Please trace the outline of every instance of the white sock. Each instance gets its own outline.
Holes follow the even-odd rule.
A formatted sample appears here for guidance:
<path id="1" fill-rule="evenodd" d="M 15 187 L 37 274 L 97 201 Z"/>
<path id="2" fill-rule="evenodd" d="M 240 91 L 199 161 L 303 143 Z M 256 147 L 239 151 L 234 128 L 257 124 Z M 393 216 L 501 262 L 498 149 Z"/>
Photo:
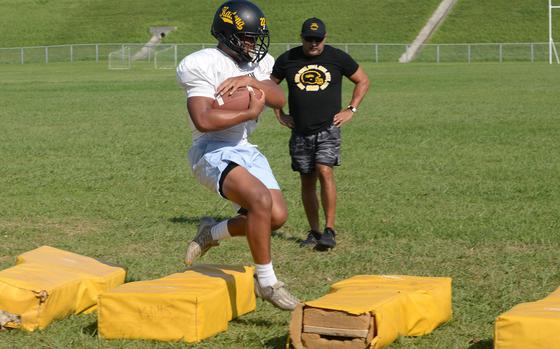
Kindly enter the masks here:
<path id="1" fill-rule="evenodd" d="M 218 240 L 223 240 L 231 237 L 231 236 L 228 230 L 228 220 L 224 220 L 224 221 L 218 223 L 214 225 L 211 229 L 211 233 L 213 240 L 220 241 Z"/>
<path id="2" fill-rule="evenodd" d="M 256 268 L 256 272 L 258 281 L 260 286 L 263 287 L 273 286 L 278 281 L 275 274 L 272 264 L 271 262 L 267 264 L 255 264 Z"/>

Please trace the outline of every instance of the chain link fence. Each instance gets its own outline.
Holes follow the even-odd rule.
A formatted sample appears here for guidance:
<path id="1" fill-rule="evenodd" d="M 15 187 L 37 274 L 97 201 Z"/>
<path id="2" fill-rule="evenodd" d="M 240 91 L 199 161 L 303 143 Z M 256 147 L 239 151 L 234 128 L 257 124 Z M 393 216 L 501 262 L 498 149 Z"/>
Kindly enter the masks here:
<path id="1" fill-rule="evenodd" d="M 185 56 L 202 48 L 214 47 L 216 43 L 200 44 L 162 44 L 150 47 L 143 44 L 125 43 L 116 44 L 79 44 L 29 47 L 5 48 L 0 48 L 0 64 L 12 64 L 43 63 L 93 61 L 98 63 L 111 64 L 113 59 L 121 59 L 120 66 L 132 66 L 138 62 L 147 62 L 153 64 L 155 68 L 167 68 L 174 67 Z M 423 45 L 416 57 L 414 62 L 441 63 L 460 62 L 464 63 L 485 62 L 548 62 L 549 47 L 547 43 L 474 43 L 470 44 L 431 44 Z M 341 49 L 348 53 L 359 62 L 373 62 L 377 63 L 398 62 L 399 58 L 407 51 L 408 44 L 348 43 L 328 43 L 333 46 Z M 269 53 L 276 57 L 286 50 L 299 45 L 299 43 L 275 43 L 270 45 Z M 124 63 L 125 58 L 130 61 Z"/>

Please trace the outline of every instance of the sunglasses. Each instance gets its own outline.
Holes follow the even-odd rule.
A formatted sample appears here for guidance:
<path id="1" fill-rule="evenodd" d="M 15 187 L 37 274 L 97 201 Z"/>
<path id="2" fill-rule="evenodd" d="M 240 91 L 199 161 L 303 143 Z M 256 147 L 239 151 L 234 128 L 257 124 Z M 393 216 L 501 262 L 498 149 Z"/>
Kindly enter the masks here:
<path id="1" fill-rule="evenodd" d="M 303 38 L 306 42 L 310 42 L 321 43 L 324 39 L 325 38 L 311 37 L 303 37 Z"/>

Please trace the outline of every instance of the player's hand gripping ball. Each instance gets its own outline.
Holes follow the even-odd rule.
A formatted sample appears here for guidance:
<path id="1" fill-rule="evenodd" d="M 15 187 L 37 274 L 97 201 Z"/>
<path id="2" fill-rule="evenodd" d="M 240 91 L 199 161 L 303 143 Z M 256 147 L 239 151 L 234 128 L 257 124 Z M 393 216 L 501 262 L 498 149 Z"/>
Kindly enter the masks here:
<path id="1" fill-rule="evenodd" d="M 253 98 L 260 98 L 262 94 L 262 91 L 256 88 L 252 88 L 250 85 L 245 87 L 241 87 L 236 90 L 230 95 L 227 93 L 221 96 L 217 96 L 214 101 L 212 107 L 216 109 L 231 110 L 245 110 L 249 109 L 250 101 L 250 93 L 254 93 Z"/>

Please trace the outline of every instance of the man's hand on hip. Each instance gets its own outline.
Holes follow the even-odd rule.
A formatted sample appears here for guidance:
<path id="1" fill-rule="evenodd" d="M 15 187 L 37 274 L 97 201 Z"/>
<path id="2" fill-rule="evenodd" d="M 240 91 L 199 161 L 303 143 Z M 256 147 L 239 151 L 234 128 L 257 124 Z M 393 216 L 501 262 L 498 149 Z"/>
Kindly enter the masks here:
<path id="1" fill-rule="evenodd" d="M 353 116 L 353 112 L 349 109 L 345 109 L 335 115 L 334 118 L 333 122 L 336 127 L 339 127 L 351 120 Z"/>
<path id="2" fill-rule="evenodd" d="M 277 117 L 278 120 L 280 124 L 284 126 L 289 128 L 293 128 L 294 127 L 294 123 L 293 118 L 291 115 L 287 114 L 285 114 L 282 110 Z"/>

